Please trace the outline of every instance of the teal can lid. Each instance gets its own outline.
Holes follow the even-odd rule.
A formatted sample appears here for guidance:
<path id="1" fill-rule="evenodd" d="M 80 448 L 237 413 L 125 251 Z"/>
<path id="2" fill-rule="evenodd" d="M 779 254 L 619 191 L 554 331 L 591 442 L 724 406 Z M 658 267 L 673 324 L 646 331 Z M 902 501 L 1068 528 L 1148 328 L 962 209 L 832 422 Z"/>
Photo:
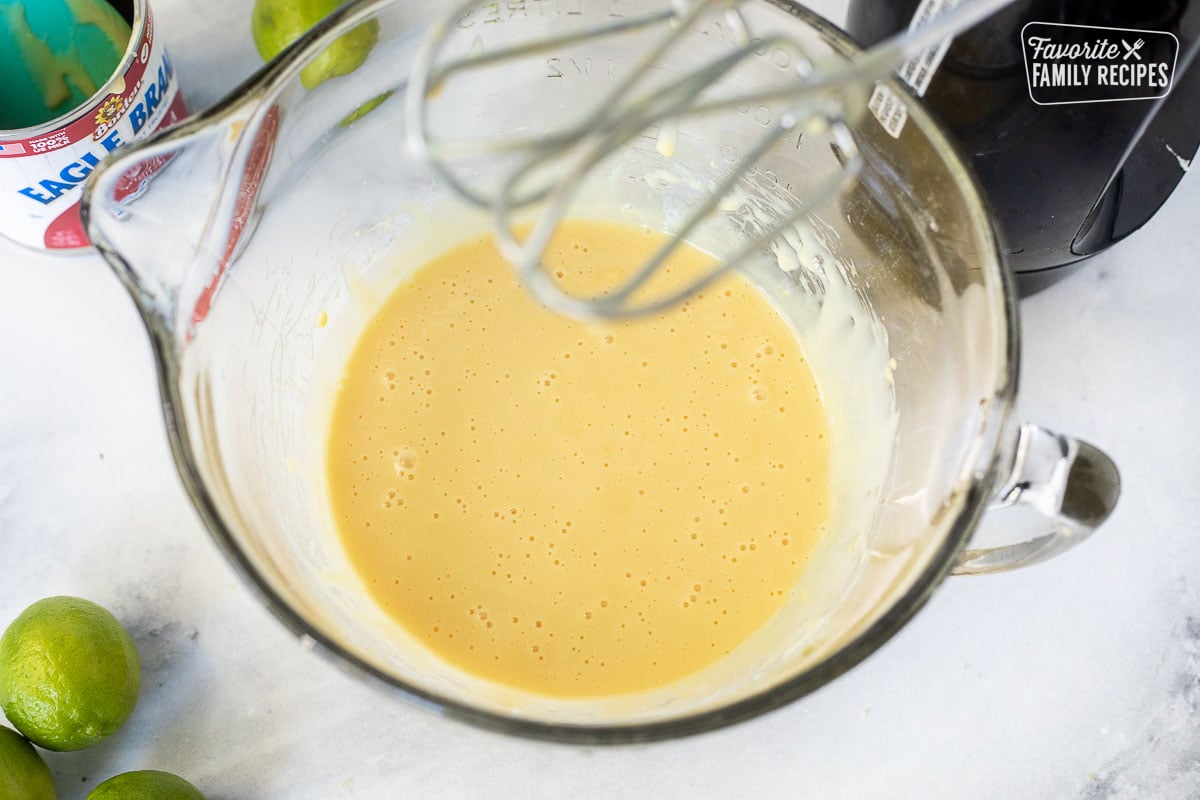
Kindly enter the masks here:
<path id="1" fill-rule="evenodd" d="M 109 80 L 120 64 L 131 37 L 131 24 L 106 0 L 0 0 L 0 130 L 15 130 L 37 126 L 60 116 L 83 104 Z"/>

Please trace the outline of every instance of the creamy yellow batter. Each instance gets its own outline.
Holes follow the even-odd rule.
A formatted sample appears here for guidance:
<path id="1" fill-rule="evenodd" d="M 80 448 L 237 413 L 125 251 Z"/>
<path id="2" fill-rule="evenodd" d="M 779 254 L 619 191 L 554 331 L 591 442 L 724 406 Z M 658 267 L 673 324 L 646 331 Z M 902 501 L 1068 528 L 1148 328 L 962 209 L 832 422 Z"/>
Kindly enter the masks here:
<path id="1" fill-rule="evenodd" d="M 349 559 L 381 606 L 440 657 L 472 674 L 550 696 L 595 696 L 653 688 L 685 676 L 722 658 L 763 625 L 788 597 L 825 522 L 829 503 L 828 424 L 815 381 L 794 333 L 762 295 L 741 277 L 729 275 L 672 313 L 616 324 L 580 324 L 536 306 L 487 238 L 466 242 L 419 269 L 369 322 L 346 365 L 334 406 L 328 442 L 327 471 L 333 512 Z M 662 242 L 658 235 L 608 223 L 575 221 L 564 224 L 549 253 L 566 282 L 585 283 L 639 263 Z M 671 265 L 675 275 L 703 268 L 709 257 L 684 247 Z"/>

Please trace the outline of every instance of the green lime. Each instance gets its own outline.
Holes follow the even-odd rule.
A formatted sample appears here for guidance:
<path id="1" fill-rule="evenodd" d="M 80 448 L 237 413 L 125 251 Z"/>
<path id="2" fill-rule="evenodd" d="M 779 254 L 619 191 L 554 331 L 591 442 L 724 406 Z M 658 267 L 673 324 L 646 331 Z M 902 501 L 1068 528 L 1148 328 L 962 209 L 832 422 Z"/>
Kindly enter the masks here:
<path id="1" fill-rule="evenodd" d="M 0 706 L 13 726 L 34 743 L 49 750 L 66 751 L 86 748 L 116 732 L 131 714 L 137 701 L 140 684 L 140 664 L 136 648 L 129 634 L 107 610 L 87 600 L 62 596 L 43 599 L 25 609 L 0 637 Z"/>
<path id="2" fill-rule="evenodd" d="M 123 773 L 104 781 L 89 793 L 84 800 L 204 800 L 203 795 L 191 784 L 178 776 L 165 772 L 148 770 Z"/>
<path id="3" fill-rule="evenodd" d="M 251 24 L 253 39 L 261 57 L 268 62 L 346 0 L 256 0 L 252 13 Z M 377 20 L 369 20 L 339 37 L 300 71 L 301 83 L 309 90 L 333 77 L 348 75 L 361 66 L 378 40 L 379 26 Z"/>
<path id="4" fill-rule="evenodd" d="M 338 123 L 339 127 L 347 127 L 364 117 L 392 96 L 394 91 L 389 90 L 367 101 L 345 117 Z"/>
<path id="5" fill-rule="evenodd" d="M 0 798 L 7 800 L 56 800 L 56 795 L 50 772 L 46 764 L 30 743 L 13 730 L 0 726 Z"/>

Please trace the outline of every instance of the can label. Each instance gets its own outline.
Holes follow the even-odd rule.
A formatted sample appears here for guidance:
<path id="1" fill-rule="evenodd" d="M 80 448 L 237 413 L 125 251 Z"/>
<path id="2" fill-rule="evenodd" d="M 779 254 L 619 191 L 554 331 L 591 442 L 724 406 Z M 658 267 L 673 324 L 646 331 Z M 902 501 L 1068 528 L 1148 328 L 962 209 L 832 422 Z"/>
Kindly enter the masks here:
<path id="1" fill-rule="evenodd" d="M 23 138 L 7 138 L 7 134 L 0 134 L 0 235 L 35 249 L 68 250 L 89 247 L 78 211 L 83 182 L 96 166 L 116 148 L 184 118 L 187 112 L 173 68 L 155 31 L 153 16 L 142 0 L 136 3 L 144 12 L 142 27 L 135 29 L 122 64 L 126 71 L 106 84 L 107 94 L 73 112 L 59 128 Z M 147 176 L 129 176 L 131 181 L 143 181 Z"/>

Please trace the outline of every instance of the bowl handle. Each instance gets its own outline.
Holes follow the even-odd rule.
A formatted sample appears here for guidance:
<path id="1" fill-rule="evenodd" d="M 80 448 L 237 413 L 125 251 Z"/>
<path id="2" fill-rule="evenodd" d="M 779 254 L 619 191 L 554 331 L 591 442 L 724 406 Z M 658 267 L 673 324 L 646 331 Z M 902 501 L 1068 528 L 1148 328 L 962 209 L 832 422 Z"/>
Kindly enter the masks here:
<path id="1" fill-rule="evenodd" d="M 1028 506 L 1044 519 L 1046 529 L 1033 537 L 1017 543 L 988 548 L 968 548 L 962 552 L 951 574 L 981 574 L 1001 572 L 1038 563 L 1054 556 L 1086 539 L 1114 510 L 1120 491 L 1120 476 L 1112 459 L 1091 444 L 1027 423 L 1020 425 L 1008 477 L 997 492 L 993 507 Z"/>

